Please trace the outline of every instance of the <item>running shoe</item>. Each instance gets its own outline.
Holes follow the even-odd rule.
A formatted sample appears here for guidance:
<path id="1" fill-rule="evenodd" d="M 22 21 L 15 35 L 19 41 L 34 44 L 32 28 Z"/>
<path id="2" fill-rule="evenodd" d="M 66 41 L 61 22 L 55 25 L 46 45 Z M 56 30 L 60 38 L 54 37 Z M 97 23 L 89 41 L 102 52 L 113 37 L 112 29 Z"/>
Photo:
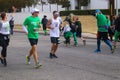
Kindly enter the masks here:
<path id="1" fill-rule="evenodd" d="M 1 63 L 4 64 L 4 62 L 2 58 L 0 58 Z"/>
<path id="2" fill-rule="evenodd" d="M 58 58 L 55 54 L 51 55 L 54 57 L 52 58 Z"/>
<path id="3" fill-rule="evenodd" d="M 101 53 L 101 50 L 96 49 L 94 52 L 97 53 Z"/>
<path id="4" fill-rule="evenodd" d="M 49 55 L 50 60 L 51 59 L 53 58 L 53 54 L 51 52 Z"/>
<path id="5" fill-rule="evenodd" d="M 112 46 L 111 53 L 113 54 L 115 52 L 116 46 Z"/>
<path id="6" fill-rule="evenodd" d="M 39 63 L 38 63 L 33 67 L 37 69 L 41 67 L 43 65 Z"/>
<path id="7" fill-rule="evenodd" d="M 77 47 L 78 47 L 78 44 L 74 45 Z"/>
<path id="8" fill-rule="evenodd" d="M 78 47 L 78 44 L 76 43 L 74 43 L 74 46 Z"/>
<path id="9" fill-rule="evenodd" d="M 7 66 L 7 61 L 5 57 L 3 60 L 4 67 L 5 66 Z"/>
<path id="10" fill-rule="evenodd" d="M 30 64 L 30 59 L 27 55 L 26 58 L 26 64 Z"/>

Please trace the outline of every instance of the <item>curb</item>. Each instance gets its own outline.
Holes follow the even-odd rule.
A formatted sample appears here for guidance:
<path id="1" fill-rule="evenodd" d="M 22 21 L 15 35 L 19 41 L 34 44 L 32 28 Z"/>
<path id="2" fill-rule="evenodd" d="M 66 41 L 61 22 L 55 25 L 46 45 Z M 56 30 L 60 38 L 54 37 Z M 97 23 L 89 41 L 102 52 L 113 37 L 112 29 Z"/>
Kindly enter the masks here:
<path id="1" fill-rule="evenodd" d="M 82 33 L 84 34 L 83 37 L 83 38 L 90 39 L 96 39 L 95 34 L 93 34 L 91 35 L 91 33 Z M 22 33 L 26 33 L 24 31 L 20 30 L 14 30 L 14 32 Z M 39 33 L 43 35 L 44 35 L 44 34 L 41 30 Z M 91 36 L 89 36 L 90 34 Z M 49 34 L 49 33 L 48 32 L 48 34 Z"/>

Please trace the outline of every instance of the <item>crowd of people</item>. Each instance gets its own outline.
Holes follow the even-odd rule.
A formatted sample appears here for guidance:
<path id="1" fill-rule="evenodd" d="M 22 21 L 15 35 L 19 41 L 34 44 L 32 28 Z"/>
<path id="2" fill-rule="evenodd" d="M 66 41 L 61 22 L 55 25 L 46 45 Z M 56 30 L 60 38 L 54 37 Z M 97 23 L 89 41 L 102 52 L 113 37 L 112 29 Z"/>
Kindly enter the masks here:
<path id="1" fill-rule="evenodd" d="M 64 44 L 66 44 L 66 46 L 71 46 L 71 37 L 73 37 L 74 43 L 75 46 L 78 47 L 78 41 L 79 37 L 82 41 L 84 46 L 86 45 L 86 40 L 82 35 L 82 25 L 79 19 L 79 17 L 73 14 L 68 14 L 70 15 L 66 16 L 65 20 L 62 21 L 59 15 L 58 11 L 53 11 L 53 16 L 51 19 L 47 19 L 47 15 L 44 15 L 41 21 L 39 17 L 38 18 L 39 12 L 39 10 L 35 8 L 31 11 L 31 16 L 28 17 L 24 20 L 23 25 L 23 29 L 26 34 L 27 34 L 29 42 L 30 42 L 31 48 L 28 55 L 26 57 L 26 64 L 30 64 L 31 55 L 32 56 L 33 56 L 35 63 L 35 68 L 38 68 L 42 66 L 42 64 L 40 64 L 38 58 L 37 47 L 39 35 L 39 29 L 41 28 L 41 24 L 42 25 L 44 33 L 44 35 L 47 35 L 47 27 L 50 31 L 50 39 L 52 46 L 51 44 L 51 49 L 49 53 L 49 57 L 50 59 L 57 58 L 59 57 L 56 54 L 56 52 L 58 48 L 59 44 L 59 39 L 61 34 L 61 32 L 65 39 Z M 97 47 L 95 51 L 93 52 L 98 53 L 102 52 L 101 51 L 101 40 L 102 40 L 109 46 L 111 53 L 114 53 L 116 47 L 116 43 L 118 42 L 120 35 L 120 15 L 117 17 L 114 16 L 112 21 L 110 21 L 109 17 L 103 14 L 100 10 L 96 10 L 94 16 L 96 17 L 98 30 L 97 31 Z M 7 53 L 7 48 L 9 44 L 10 38 L 10 34 L 13 35 L 14 20 L 13 13 L 15 13 L 16 10 L 14 6 L 13 8 L 13 12 L 9 21 L 7 18 L 7 13 L 3 12 L 0 16 L 2 19 L 0 22 L 0 46 L 2 47 L 0 59 L 1 63 L 5 66 L 7 66 L 7 59 L 6 61 Z M 108 36 L 109 33 L 109 38 Z M 114 40 L 113 38 L 114 36 Z"/>

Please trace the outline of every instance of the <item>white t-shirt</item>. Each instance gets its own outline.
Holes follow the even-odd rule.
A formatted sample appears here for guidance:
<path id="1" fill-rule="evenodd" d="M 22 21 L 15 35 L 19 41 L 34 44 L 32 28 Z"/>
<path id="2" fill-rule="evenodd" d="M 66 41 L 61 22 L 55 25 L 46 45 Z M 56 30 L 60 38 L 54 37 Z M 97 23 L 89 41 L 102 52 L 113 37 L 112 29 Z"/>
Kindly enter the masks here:
<path id="1" fill-rule="evenodd" d="M 8 21 L 6 22 L 0 21 L 0 33 L 2 34 L 6 34 L 4 35 L 9 34 L 10 34 L 10 26 Z"/>
<path id="2" fill-rule="evenodd" d="M 58 18 L 56 19 L 52 18 L 52 22 L 51 27 L 54 27 L 54 29 L 50 29 L 50 37 L 59 37 L 60 35 L 60 29 L 59 31 L 60 22 Z"/>
<path id="3" fill-rule="evenodd" d="M 61 17 L 58 17 L 58 18 L 60 22 L 61 24 L 62 22 L 62 21 Z"/>
<path id="4" fill-rule="evenodd" d="M 71 30 L 70 26 L 67 24 L 66 25 L 64 28 L 63 33 L 67 32 Z"/>

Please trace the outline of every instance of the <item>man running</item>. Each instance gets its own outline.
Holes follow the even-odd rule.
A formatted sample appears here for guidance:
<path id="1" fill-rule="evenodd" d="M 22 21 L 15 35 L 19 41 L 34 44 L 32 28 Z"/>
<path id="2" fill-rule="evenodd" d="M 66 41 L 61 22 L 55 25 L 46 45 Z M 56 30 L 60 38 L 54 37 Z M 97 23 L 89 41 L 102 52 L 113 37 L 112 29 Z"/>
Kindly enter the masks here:
<path id="1" fill-rule="evenodd" d="M 54 58 L 58 58 L 55 53 L 57 51 L 58 47 L 60 34 L 60 30 L 61 24 L 58 18 L 59 13 L 57 11 L 53 11 L 53 18 L 48 21 L 47 28 L 51 29 L 50 30 L 50 34 L 51 44 L 52 42 L 51 50 L 49 56 L 51 59 Z"/>
<path id="2" fill-rule="evenodd" d="M 96 16 L 98 29 L 97 34 L 97 49 L 95 51 L 96 53 L 100 53 L 101 51 L 101 47 L 100 49 L 101 45 L 101 40 L 103 40 L 109 47 L 112 53 L 113 53 L 113 51 L 111 43 L 108 38 L 108 32 L 107 19 L 105 15 L 103 14 L 102 13 L 100 10 L 96 10 L 95 12 Z"/>
<path id="3" fill-rule="evenodd" d="M 23 28 L 26 33 L 28 36 L 29 41 L 31 45 L 31 49 L 30 50 L 29 55 L 26 56 L 26 63 L 29 64 L 30 64 L 30 57 L 33 55 L 35 63 L 35 66 L 33 67 L 38 68 L 41 66 L 43 66 L 39 63 L 38 59 L 37 46 L 39 35 L 39 28 L 41 27 L 40 23 L 41 25 L 41 22 L 38 16 L 39 12 L 39 10 L 35 8 L 34 8 L 31 13 L 32 13 L 32 16 L 27 17 L 24 22 L 23 24 Z"/>

